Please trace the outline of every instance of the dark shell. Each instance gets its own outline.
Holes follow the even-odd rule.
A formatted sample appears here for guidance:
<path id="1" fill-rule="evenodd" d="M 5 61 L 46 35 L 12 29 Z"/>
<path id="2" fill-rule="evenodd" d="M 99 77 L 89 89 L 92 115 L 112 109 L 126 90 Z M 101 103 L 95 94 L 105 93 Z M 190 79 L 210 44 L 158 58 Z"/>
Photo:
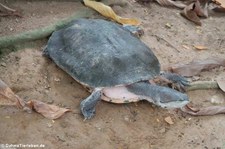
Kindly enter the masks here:
<path id="1" fill-rule="evenodd" d="M 72 22 L 65 28 L 53 33 L 49 40 L 44 52 L 61 68 L 82 84 L 86 85 L 92 88 L 99 87 L 106 87 L 132 83 L 144 80 L 148 80 L 159 74 L 160 70 L 160 65 L 154 53 L 140 40 L 134 36 L 128 31 L 118 24 L 98 19 L 80 19 Z"/>

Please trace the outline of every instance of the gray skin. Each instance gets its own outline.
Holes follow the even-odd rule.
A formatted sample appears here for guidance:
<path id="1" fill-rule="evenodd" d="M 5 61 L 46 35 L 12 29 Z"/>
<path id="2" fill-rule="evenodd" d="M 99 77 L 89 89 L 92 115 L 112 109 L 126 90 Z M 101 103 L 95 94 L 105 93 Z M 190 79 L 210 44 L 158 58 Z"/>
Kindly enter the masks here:
<path id="1" fill-rule="evenodd" d="M 124 29 L 121 25 L 103 20 L 97 19 L 79 19 L 72 22 L 64 28 L 54 32 L 50 38 L 44 51 L 44 54 L 51 58 L 55 63 L 91 92 L 91 95 L 82 101 L 80 105 L 81 111 L 86 120 L 92 118 L 95 114 L 95 108 L 97 104 L 101 99 L 104 93 L 104 88 L 123 86 L 128 94 L 129 93 L 136 96 L 138 100 L 146 100 L 164 108 L 180 108 L 187 104 L 189 100 L 187 95 L 176 90 L 166 87 L 151 84 L 148 81 L 160 75 L 160 65 L 158 59 L 150 49 L 150 48 L 130 32 L 128 31 L 130 27 Z M 185 87 L 188 83 L 185 78 L 176 74 L 162 74 L 162 76 L 181 87 Z M 118 100 L 122 103 L 131 102 L 131 100 L 125 100 L 125 98 Z M 135 30 L 131 27 L 132 32 Z M 113 98 L 110 102 L 114 102 Z"/>

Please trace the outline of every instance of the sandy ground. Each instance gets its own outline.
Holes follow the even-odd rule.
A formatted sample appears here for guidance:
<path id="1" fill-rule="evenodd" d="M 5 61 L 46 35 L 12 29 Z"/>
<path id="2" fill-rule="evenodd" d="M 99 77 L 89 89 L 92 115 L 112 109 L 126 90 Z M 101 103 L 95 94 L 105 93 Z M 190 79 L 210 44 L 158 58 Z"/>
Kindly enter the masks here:
<path id="1" fill-rule="evenodd" d="M 92 119 L 84 122 L 79 109 L 79 103 L 90 94 L 85 91 L 83 87 L 76 82 L 68 75 L 60 69 L 50 60 L 42 56 L 42 48 L 46 45 L 47 39 L 26 44 L 21 46 L 21 50 L 9 53 L 0 58 L 0 78 L 8 84 L 16 94 L 25 99 L 34 99 L 61 106 L 73 109 L 73 112 L 67 113 L 59 119 L 54 121 L 49 120 L 40 115 L 35 113 L 29 114 L 12 107 L 0 107 L 0 144 L 44 144 L 46 148 L 65 149 L 70 148 L 87 149 L 91 148 L 102 149 L 138 149 L 176 149 L 180 148 L 189 149 L 225 149 L 225 115 L 198 117 L 186 115 L 176 111 L 161 109 L 147 102 L 142 102 L 118 105 L 105 102 L 100 102 L 97 107 L 97 115 Z M 115 6 L 114 9 L 120 16 L 139 18 L 142 22 L 142 26 L 146 34 L 141 39 L 152 49 L 159 59 L 162 65 L 166 65 L 180 63 L 187 63 L 195 59 L 205 59 L 214 56 L 225 58 L 225 19 L 223 14 L 210 13 L 210 17 L 206 19 L 202 19 L 203 27 L 197 27 L 179 15 L 180 10 L 172 8 L 163 8 L 153 2 L 145 6 L 135 3 L 131 0 L 127 0 L 128 5 L 125 7 Z M 23 14 L 23 18 L 10 17 L 4 18 L 0 18 L 0 36 L 10 35 L 48 25 L 58 20 L 68 16 L 77 11 L 83 6 L 75 2 L 70 1 L 66 2 L 52 1 L 12 1 L 8 0 L 8 6 L 21 10 Z M 202 91 L 192 91 L 187 93 L 193 103 L 203 106 L 212 105 L 211 98 L 217 98 L 221 99 L 221 103 L 225 104 L 225 93 L 218 90 L 206 90 Z M 225 69 L 221 67 L 207 72 L 203 72 L 194 78 L 201 80 L 215 80 L 219 75 L 224 75 Z M 193 45 L 203 45 L 209 48 L 203 51 L 199 51 L 193 48 Z M 173 119 L 174 124 L 170 125 L 163 120 L 169 116 Z"/>

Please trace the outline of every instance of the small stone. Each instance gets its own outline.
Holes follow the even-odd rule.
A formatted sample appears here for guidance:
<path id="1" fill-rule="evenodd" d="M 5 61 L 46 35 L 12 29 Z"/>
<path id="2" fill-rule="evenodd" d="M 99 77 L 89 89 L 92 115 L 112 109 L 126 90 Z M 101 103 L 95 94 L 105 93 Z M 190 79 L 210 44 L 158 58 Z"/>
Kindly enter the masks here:
<path id="1" fill-rule="evenodd" d="M 57 136 L 58 140 L 64 142 L 66 141 L 64 137 L 62 136 Z"/>
<path id="2" fill-rule="evenodd" d="M 167 23 L 166 22 L 165 27 L 170 29 L 172 26 L 171 24 Z"/>
<path id="3" fill-rule="evenodd" d="M 164 129 L 163 127 L 162 129 L 158 131 L 161 133 L 165 133 L 166 131 L 165 127 Z"/>
<path id="4" fill-rule="evenodd" d="M 224 100 L 220 97 L 216 95 L 214 95 L 213 97 L 212 95 L 211 101 L 210 99 L 211 103 L 216 104 L 220 104 L 224 103 Z"/>
<path id="5" fill-rule="evenodd" d="M 124 116 L 124 120 L 128 122 L 130 121 L 129 117 L 128 116 Z"/>
<path id="6" fill-rule="evenodd" d="M 6 63 L 2 62 L 1 65 L 1 66 L 6 67 Z"/>
<path id="7" fill-rule="evenodd" d="M 10 116 L 5 116 L 6 119 L 10 119 Z"/>
<path id="8" fill-rule="evenodd" d="M 200 77 L 198 76 L 193 76 L 192 79 L 192 81 L 196 81 L 200 80 Z"/>
<path id="9" fill-rule="evenodd" d="M 55 78 L 54 81 L 59 82 L 60 82 L 60 78 Z"/>
<path id="10" fill-rule="evenodd" d="M 67 123 L 63 122 L 59 125 L 63 128 L 66 128 L 67 127 Z"/>
<path id="11" fill-rule="evenodd" d="M 53 104 L 54 102 L 54 100 L 48 100 L 47 103 L 49 104 Z"/>
<path id="12" fill-rule="evenodd" d="M 174 123 L 169 115 L 168 117 L 167 117 L 164 119 L 167 123 L 171 125 L 174 124 Z"/>
<path id="13" fill-rule="evenodd" d="M 47 123 L 47 127 L 50 128 L 53 126 L 51 123 Z"/>

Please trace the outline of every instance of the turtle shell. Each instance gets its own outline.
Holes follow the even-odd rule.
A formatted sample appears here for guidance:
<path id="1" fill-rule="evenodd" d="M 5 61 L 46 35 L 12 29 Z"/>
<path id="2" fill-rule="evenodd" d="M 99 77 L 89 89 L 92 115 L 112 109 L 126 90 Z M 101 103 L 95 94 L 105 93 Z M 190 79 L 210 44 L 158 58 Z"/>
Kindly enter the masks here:
<path id="1" fill-rule="evenodd" d="M 82 84 L 92 88 L 101 87 L 110 87 L 119 85 L 130 84 L 140 81 L 152 79 L 152 78 L 160 73 L 160 65 L 158 59 L 150 49 L 149 47 L 123 27 L 115 23 L 99 19 L 79 19 L 73 21 L 64 28 L 54 32 L 50 38 L 44 51 L 56 64 L 70 75 L 76 80 Z"/>

